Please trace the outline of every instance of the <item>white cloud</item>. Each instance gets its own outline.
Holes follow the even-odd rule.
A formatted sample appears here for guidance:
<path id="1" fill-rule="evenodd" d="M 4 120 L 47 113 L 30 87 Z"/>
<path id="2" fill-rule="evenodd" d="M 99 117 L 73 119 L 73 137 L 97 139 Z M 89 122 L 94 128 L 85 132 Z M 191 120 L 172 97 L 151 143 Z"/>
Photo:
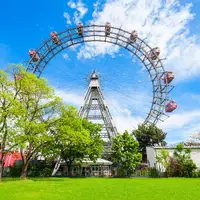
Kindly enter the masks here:
<path id="1" fill-rule="evenodd" d="M 133 96 L 137 99 L 132 102 L 127 102 L 127 99 L 119 98 L 119 93 L 111 97 L 106 95 L 106 104 L 110 111 L 113 118 L 114 123 L 116 126 L 118 131 L 121 133 L 127 130 L 130 132 L 134 129 L 137 128 L 138 124 L 143 123 L 144 119 L 144 116 L 134 113 L 128 105 L 135 105 L 136 101 L 136 103 L 139 110 L 140 108 L 143 115 L 147 107 L 143 108 L 145 104 L 147 96 L 145 98 L 145 94 L 139 94 Z M 163 129 L 163 131 L 168 133 L 167 140 L 170 144 L 182 141 L 186 141 L 190 135 L 194 133 L 196 130 L 200 130 L 200 110 L 193 110 L 189 111 L 186 111 L 175 113 L 170 114 L 170 118 L 163 122 L 158 124 L 159 127 Z M 60 96 L 65 102 L 76 106 L 78 110 L 84 103 L 84 96 L 86 91 L 79 91 L 69 92 L 61 90 L 56 90 L 56 95 Z"/>
<path id="2" fill-rule="evenodd" d="M 66 17 L 66 23 L 71 25 L 72 24 L 70 19 L 70 15 L 66 12 L 65 11 L 63 15 L 64 17 L 65 19 Z"/>
<path id="3" fill-rule="evenodd" d="M 111 55 L 109 56 L 114 57 L 114 53 L 118 52 L 119 49 L 118 46 L 107 43 L 89 43 L 85 45 L 86 46 L 81 47 L 80 51 L 78 52 L 77 57 L 79 59 L 83 58 L 88 59 L 98 56 L 102 56 L 106 54 Z"/>
<path id="4" fill-rule="evenodd" d="M 99 3 L 95 4 L 94 9 L 92 23 L 99 24 L 105 24 L 108 20 L 114 26 L 130 31 L 137 29 L 140 38 L 148 37 L 148 42 L 152 47 L 159 46 L 161 50 L 161 57 L 168 57 L 165 65 L 168 70 L 173 70 L 178 81 L 187 79 L 200 74 L 200 45 L 197 39 L 198 35 L 191 35 L 188 26 L 189 22 L 194 18 L 194 14 L 191 11 L 191 4 L 181 5 L 178 0 L 156 0 L 152 1 L 148 0 L 107 0 L 104 5 L 100 5 Z M 113 56 L 119 51 L 118 47 L 108 44 L 97 43 L 93 44 L 90 43 L 83 46 L 78 54 L 78 58 L 82 57 L 87 59 L 93 57 L 94 49 L 96 53 L 95 56 L 109 54 Z"/>
<path id="5" fill-rule="evenodd" d="M 124 100 L 127 102 L 127 100 L 123 99 L 122 97 L 121 102 L 117 97 L 118 94 L 114 96 L 119 100 L 114 99 L 110 99 L 110 97 L 105 98 L 110 100 L 105 102 L 109 109 L 113 118 L 114 124 L 116 125 L 117 129 L 120 133 L 126 130 L 130 131 L 131 132 L 135 127 L 136 129 L 138 124 L 143 122 L 144 119 L 142 117 L 138 116 L 134 116 L 130 109 L 126 108 L 128 107 L 123 106 L 124 104 Z M 77 107 L 77 109 L 81 109 L 80 108 L 84 103 L 84 99 L 85 95 L 83 91 L 73 92 L 69 92 L 61 90 L 56 90 L 56 95 L 62 98 L 66 103 L 71 104 Z M 144 100 L 145 99 L 142 100 L 141 98 L 141 105 Z M 138 104 L 139 102 L 139 96 L 138 98 Z"/>
<path id="6" fill-rule="evenodd" d="M 84 95 L 81 95 L 80 92 L 69 92 L 62 90 L 56 90 L 55 92 L 57 96 L 61 97 L 63 100 L 65 102 L 69 104 L 71 104 L 77 107 L 78 110 L 83 104 L 84 102 Z"/>
<path id="7" fill-rule="evenodd" d="M 68 2 L 68 6 L 73 9 L 77 7 L 76 6 L 75 2 L 74 2 L 71 0 Z"/>
<path id="8" fill-rule="evenodd" d="M 77 3 L 71 0 L 68 2 L 68 6 L 71 8 L 76 10 L 73 15 L 73 19 L 75 23 L 76 24 L 81 21 L 81 20 L 85 15 L 88 11 L 88 9 L 86 5 L 81 1 L 83 0 L 78 0 Z"/>
<path id="9" fill-rule="evenodd" d="M 70 59 L 67 53 L 65 53 L 64 52 L 63 57 L 65 60 L 70 60 Z"/>
<path id="10" fill-rule="evenodd" d="M 80 18 L 81 18 L 87 13 L 88 9 L 84 3 L 83 4 L 81 0 L 79 0 L 77 4 L 76 5 L 77 10 L 80 12 Z"/>
<path id="11" fill-rule="evenodd" d="M 200 111 L 199 109 L 197 110 L 185 111 L 177 113 L 171 114 L 170 113 L 170 118 L 163 122 L 158 124 L 158 126 L 168 133 L 167 137 L 169 142 L 171 143 L 175 142 L 186 141 L 195 131 L 200 129 Z"/>
<path id="12" fill-rule="evenodd" d="M 200 110 L 193 110 L 191 111 L 187 111 L 178 113 L 170 114 L 170 118 L 169 118 L 164 122 L 159 125 L 161 128 L 166 129 L 174 129 L 184 128 L 184 126 L 188 125 L 195 122 L 196 120 L 200 121 Z"/>

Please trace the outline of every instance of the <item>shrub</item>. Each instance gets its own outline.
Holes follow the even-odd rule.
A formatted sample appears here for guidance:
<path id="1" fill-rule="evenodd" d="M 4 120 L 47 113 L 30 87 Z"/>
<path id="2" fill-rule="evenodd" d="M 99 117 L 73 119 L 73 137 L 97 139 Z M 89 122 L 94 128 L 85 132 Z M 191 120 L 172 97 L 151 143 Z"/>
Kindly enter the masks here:
<path id="1" fill-rule="evenodd" d="M 149 168 L 149 177 L 155 178 L 160 177 L 159 172 L 154 166 L 153 168 Z"/>

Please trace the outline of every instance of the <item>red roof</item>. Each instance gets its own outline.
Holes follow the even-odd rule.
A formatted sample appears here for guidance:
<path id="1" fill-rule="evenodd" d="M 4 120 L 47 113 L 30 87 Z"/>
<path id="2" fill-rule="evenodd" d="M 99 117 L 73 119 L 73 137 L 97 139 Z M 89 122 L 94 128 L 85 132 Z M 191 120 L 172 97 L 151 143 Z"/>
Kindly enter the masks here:
<path id="1" fill-rule="evenodd" d="M 13 166 L 15 161 L 18 160 L 22 160 L 21 155 L 19 152 L 15 152 L 13 153 L 7 153 L 4 159 L 4 167 L 6 167 Z M 1 153 L 0 156 L 1 158 Z"/>

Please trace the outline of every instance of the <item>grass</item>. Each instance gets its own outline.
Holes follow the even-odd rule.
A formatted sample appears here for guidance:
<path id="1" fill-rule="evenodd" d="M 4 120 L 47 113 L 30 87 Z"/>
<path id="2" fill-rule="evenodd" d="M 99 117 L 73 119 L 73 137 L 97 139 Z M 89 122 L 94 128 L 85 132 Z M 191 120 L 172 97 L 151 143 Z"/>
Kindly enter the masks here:
<path id="1" fill-rule="evenodd" d="M 0 185 L 0 200 L 113 200 L 179 200 L 200 200 L 200 179 L 180 179 L 176 178 L 166 179 L 123 179 L 101 178 L 76 178 L 72 179 L 66 178 L 51 178 L 47 179 L 33 179 L 25 180 L 9 179 L 5 179 Z"/>

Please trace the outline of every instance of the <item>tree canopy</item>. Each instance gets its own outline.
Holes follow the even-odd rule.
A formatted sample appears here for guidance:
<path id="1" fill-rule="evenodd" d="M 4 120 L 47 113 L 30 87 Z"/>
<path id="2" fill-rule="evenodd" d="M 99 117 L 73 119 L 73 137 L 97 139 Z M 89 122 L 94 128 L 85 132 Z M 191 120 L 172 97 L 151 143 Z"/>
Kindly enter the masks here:
<path id="1" fill-rule="evenodd" d="M 117 137 L 113 138 L 113 143 L 111 148 L 113 151 L 113 155 L 112 155 L 114 162 L 116 162 L 119 166 L 122 169 L 126 171 L 129 176 L 133 173 L 137 166 L 141 163 L 142 157 L 141 153 L 138 153 L 139 143 L 127 132 L 129 131 L 125 131 L 122 135 L 118 135 Z"/>
<path id="2" fill-rule="evenodd" d="M 13 80 L 9 79 L 9 77 L 4 71 L 0 70 L 0 178 L 1 180 L 3 169 L 3 165 L 4 159 L 6 154 L 12 151 L 17 147 L 18 141 L 16 135 L 18 135 L 18 133 L 15 127 L 16 124 L 19 119 L 19 114 L 24 112 L 24 109 L 20 103 L 18 99 L 18 94 L 20 90 L 21 86 L 16 84 Z"/>
<path id="3" fill-rule="evenodd" d="M 142 124 L 138 126 L 138 129 L 132 131 L 132 134 L 136 139 L 139 143 L 139 148 L 142 153 L 143 157 L 143 160 L 146 161 L 146 147 L 149 146 L 160 145 L 165 146 L 166 144 L 165 140 L 166 134 L 161 129 L 157 128 L 154 124 L 150 125 L 146 125 Z"/>
<path id="4" fill-rule="evenodd" d="M 98 125 L 90 123 L 85 119 L 80 119 L 77 111 L 74 107 L 70 106 L 64 106 L 61 111 L 60 117 L 56 126 L 56 135 L 52 144 L 52 151 L 67 163 L 69 172 L 71 175 L 71 166 L 73 162 L 80 163 L 87 155 L 94 163 L 99 156 L 100 158 L 100 154 L 103 148 L 103 142 L 100 136 L 99 131 L 102 129 Z"/>
<path id="5" fill-rule="evenodd" d="M 31 160 L 36 159 L 40 156 L 50 156 L 55 158 L 59 155 L 70 166 L 73 161 L 80 162 L 87 155 L 91 160 L 95 162 L 97 158 L 101 156 L 101 152 L 103 148 L 103 142 L 99 133 L 101 131 L 101 127 L 86 120 L 79 117 L 78 112 L 74 107 L 65 105 L 59 97 L 55 96 L 54 90 L 50 87 L 45 79 L 41 78 L 37 78 L 34 74 L 26 72 L 22 65 L 14 65 L 12 68 L 12 77 L 11 77 L 0 69 L 0 178 L 2 177 L 3 165 L 6 153 L 11 153 L 16 150 L 20 150 L 20 152 L 23 163 L 21 178 L 26 178 L 29 164 Z"/>
<path id="6" fill-rule="evenodd" d="M 25 179 L 27 172 L 27 168 L 31 160 L 35 157 L 50 143 L 51 139 L 51 129 L 55 124 L 58 119 L 57 113 L 59 108 L 62 104 L 61 99 L 55 96 L 53 89 L 49 87 L 46 80 L 42 78 L 38 78 L 33 74 L 20 70 L 21 79 L 15 81 L 16 88 L 20 87 L 20 90 L 18 92 L 17 97 L 24 112 L 20 112 L 15 127 L 19 133 L 18 140 L 18 144 L 23 162 L 23 167 L 21 177 Z"/>

